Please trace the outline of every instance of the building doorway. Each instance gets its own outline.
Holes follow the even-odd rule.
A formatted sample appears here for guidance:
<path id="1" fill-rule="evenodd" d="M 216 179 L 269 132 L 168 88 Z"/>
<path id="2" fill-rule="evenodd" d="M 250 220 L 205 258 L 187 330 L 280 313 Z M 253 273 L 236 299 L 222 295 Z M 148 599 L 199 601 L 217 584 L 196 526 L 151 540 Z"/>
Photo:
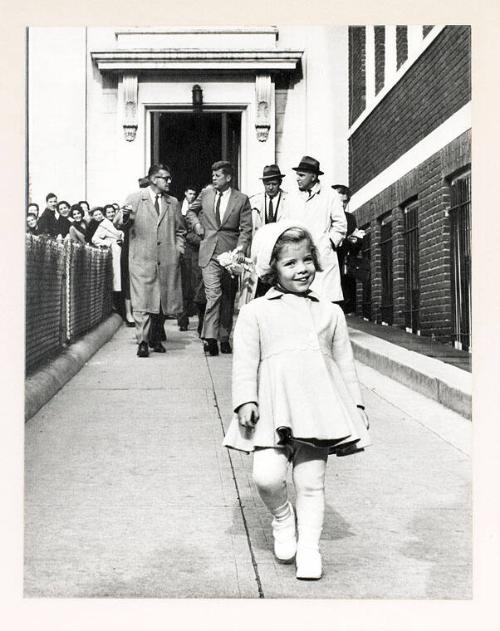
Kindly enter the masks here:
<path id="1" fill-rule="evenodd" d="M 231 162 L 235 171 L 234 186 L 238 189 L 240 176 L 241 112 L 221 112 L 209 111 L 203 112 L 160 111 L 151 113 L 151 163 L 159 162 L 171 166 L 173 177 L 170 194 L 182 201 L 186 187 L 194 187 L 197 192 L 211 181 L 211 166 L 213 162 L 223 159 Z"/>

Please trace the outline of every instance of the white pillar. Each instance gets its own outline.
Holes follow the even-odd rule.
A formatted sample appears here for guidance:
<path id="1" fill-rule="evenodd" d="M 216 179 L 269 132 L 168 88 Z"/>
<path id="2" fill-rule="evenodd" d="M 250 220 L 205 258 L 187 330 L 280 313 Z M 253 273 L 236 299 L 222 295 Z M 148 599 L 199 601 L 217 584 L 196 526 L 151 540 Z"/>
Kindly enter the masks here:
<path id="1" fill-rule="evenodd" d="M 423 29 L 422 25 L 408 25 L 408 57 L 409 59 L 416 55 L 421 46 L 423 38 Z"/>

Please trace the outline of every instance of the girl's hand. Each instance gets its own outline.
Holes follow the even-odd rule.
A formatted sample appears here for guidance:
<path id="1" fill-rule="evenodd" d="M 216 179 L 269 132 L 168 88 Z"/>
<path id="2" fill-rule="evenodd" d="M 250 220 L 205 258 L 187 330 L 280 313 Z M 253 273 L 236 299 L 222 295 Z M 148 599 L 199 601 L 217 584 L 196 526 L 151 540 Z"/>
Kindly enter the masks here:
<path id="1" fill-rule="evenodd" d="M 363 422 L 367 430 L 369 429 L 370 425 L 369 419 L 365 411 L 359 408 L 358 409 Z"/>
<path id="2" fill-rule="evenodd" d="M 242 405 L 238 408 L 237 412 L 239 423 L 244 427 L 253 428 L 259 419 L 259 414 L 258 407 L 256 403 L 250 402 Z"/>

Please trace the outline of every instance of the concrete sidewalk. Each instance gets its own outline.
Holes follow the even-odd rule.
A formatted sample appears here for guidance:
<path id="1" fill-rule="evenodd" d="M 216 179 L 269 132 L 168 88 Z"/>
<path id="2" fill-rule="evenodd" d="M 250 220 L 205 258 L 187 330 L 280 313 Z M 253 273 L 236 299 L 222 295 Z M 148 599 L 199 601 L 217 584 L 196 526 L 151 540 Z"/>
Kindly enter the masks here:
<path id="1" fill-rule="evenodd" d="M 368 323 L 356 317 L 347 317 L 349 331 L 354 354 L 356 359 L 389 377 L 432 399 L 470 419 L 472 415 L 472 374 L 468 369 L 470 365 L 470 358 L 467 353 L 444 347 L 444 345 L 434 344 L 433 351 L 429 350 L 429 341 L 417 336 L 389 327 Z M 454 355 L 459 355 L 460 360 L 466 369 L 459 368 L 460 363 Z M 446 351 L 449 355 L 450 363 L 446 360 Z"/>
<path id="2" fill-rule="evenodd" d="M 231 356 L 205 358 L 195 332 L 182 333 L 168 320 L 168 354 L 152 354 L 149 359 L 137 359 L 133 330 L 122 328 L 68 384 L 26 424 L 25 525 L 25 595 L 29 597 L 58 597 L 381 598 L 469 598 L 471 594 L 471 540 L 469 422 L 452 412 L 361 365 L 360 375 L 372 425 L 373 447 L 352 458 L 330 458 L 327 480 L 327 508 L 322 547 L 326 575 L 320 582 L 297 582 L 293 566 L 282 566 L 273 560 L 270 521 L 251 480 L 251 456 L 221 448 L 223 429 L 231 419 L 230 390 Z"/>

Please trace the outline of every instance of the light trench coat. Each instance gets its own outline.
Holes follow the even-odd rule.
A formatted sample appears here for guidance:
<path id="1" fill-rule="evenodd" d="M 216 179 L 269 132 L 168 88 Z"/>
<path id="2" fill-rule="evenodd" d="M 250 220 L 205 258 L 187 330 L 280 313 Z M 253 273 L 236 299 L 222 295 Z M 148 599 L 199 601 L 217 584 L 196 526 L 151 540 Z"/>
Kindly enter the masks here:
<path id="1" fill-rule="evenodd" d="M 309 197 L 307 192 L 298 191 L 288 194 L 284 211 L 282 218 L 301 222 L 309 229 L 318 248 L 320 261 L 323 271 L 317 274 L 311 289 L 315 291 L 328 300 L 337 302 L 343 300 L 343 295 L 341 287 L 340 270 L 336 252 L 332 247 L 337 248 L 346 236 L 347 230 L 347 223 L 341 200 L 336 191 L 317 182 L 312 190 L 312 195 Z"/>
<path id="2" fill-rule="evenodd" d="M 157 215 L 148 187 L 130 195 L 124 203 L 132 208 L 129 219 L 129 266 L 131 301 L 133 309 L 150 313 L 159 313 L 160 302 L 164 315 L 179 315 L 183 309 L 180 267 L 180 254 L 184 252 L 185 246 L 184 236 L 186 232 L 177 199 L 167 195 L 161 197 L 160 215 Z"/>
<path id="3" fill-rule="evenodd" d="M 367 446 L 370 442 L 357 406 L 363 403 L 344 315 L 340 307 L 311 292 L 310 298 L 282 293 L 272 287 L 263 297 L 255 299 L 241 309 L 234 332 L 233 349 L 233 408 L 235 412 L 243 403 L 254 402 L 258 404 L 260 417 L 253 431 L 239 425 L 236 413 L 229 427 L 223 445 L 251 453 L 255 447 L 276 447 L 279 440 L 276 428 L 289 427 L 295 437 L 323 440 L 360 439 L 359 447 Z"/>
<path id="4" fill-rule="evenodd" d="M 261 192 L 254 195 L 249 198 L 252 211 L 252 237 L 256 230 L 265 225 L 266 204 L 268 203 L 269 197 L 266 201 L 266 196 L 265 192 Z M 274 212 L 276 215 L 276 221 L 278 221 L 284 216 L 287 196 L 287 192 L 280 188 L 279 191 L 280 195 L 278 208 L 276 209 L 277 197 L 274 198 Z"/>
<path id="5" fill-rule="evenodd" d="M 121 251 L 121 245 L 117 242 L 123 240 L 124 236 L 123 231 L 117 229 L 109 219 L 104 218 L 99 224 L 92 238 L 92 244 L 99 246 L 105 246 L 111 248 L 113 275 L 113 291 L 117 292 L 121 291 L 121 267 L 120 263 Z"/>

